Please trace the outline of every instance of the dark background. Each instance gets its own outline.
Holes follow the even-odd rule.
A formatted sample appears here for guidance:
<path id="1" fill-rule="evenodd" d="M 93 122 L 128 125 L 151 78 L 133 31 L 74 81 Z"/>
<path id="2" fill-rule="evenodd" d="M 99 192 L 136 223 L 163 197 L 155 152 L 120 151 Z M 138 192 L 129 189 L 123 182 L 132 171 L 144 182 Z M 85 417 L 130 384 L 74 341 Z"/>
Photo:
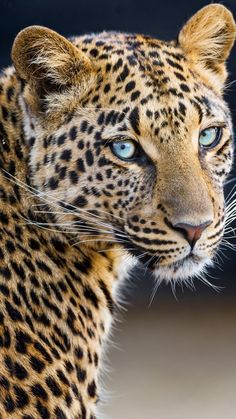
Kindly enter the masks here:
<path id="1" fill-rule="evenodd" d="M 47 26 L 66 36 L 81 34 L 88 32 L 98 32 L 104 30 L 112 30 L 145 33 L 168 41 L 175 38 L 180 28 L 189 17 L 200 8 L 210 2 L 202 0 L 161 0 L 72 0 L 0 0 L 0 68 L 5 67 L 11 63 L 10 57 L 11 45 L 18 31 L 27 26 L 36 24 Z M 236 267 L 235 256 L 233 252 L 226 252 L 221 270 L 217 269 L 210 272 L 214 279 L 210 279 L 213 283 L 224 287 L 220 294 L 228 294 L 236 291 L 235 271 Z M 135 274 L 134 286 L 135 298 L 150 298 L 150 278 L 145 277 L 145 282 L 142 280 L 137 282 L 137 276 Z M 226 97 L 230 104 L 231 109 L 236 125 L 236 85 L 232 84 L 227 91 Z M 229 63 L 230 82 L 236 78 L 236 48 L 234 48 Z M 196 281 L 196 287 L 201 294 L 212 294 L 212 290 Z M 229 0 L 222 3 L 236 15 L 236 0 Z M 158 296 L 170 292 L 162 286 Z M 227 194 L 236 182 L 232 182 L 226 189 Z M 142 271 L 137 275 L 142 278 Z M 236 170 L 232 175 L 236 174 Z"/>

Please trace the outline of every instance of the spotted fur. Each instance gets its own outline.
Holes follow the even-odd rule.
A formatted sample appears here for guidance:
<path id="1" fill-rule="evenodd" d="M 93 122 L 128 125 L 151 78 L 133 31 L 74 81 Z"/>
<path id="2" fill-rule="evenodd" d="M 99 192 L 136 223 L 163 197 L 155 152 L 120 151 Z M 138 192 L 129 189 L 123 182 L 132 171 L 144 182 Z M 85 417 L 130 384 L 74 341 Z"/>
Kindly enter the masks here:
<path id="1" fill-rule="evenodd" d="M 124 275 L 129 257 L 141 261 L 163 280 L 184 279 L 196 275 L 212 260 L 224 232 L 224 211 L 223 184 L 231 168 L 232 152 L 232 128 L 229 110 L 222 96 L 226 76 L 225 63 L 235 38 L 235 24 L 230 12 L 221 5 L 210 5 L 199 12 L 185 25 L 175 42 L 163 42 L 147 36 L 115 33 L 92 34 L 67 40 L 51 30 L 40 27 L 28 27 L 17 36 L 12 51 L 14 66 L 5 70 L 0 77 L 0 168 L 0 241 L 0 418 L 42 419 L 55 418 L 60 419 L 69 418 L 94 419 L 99 398 L 98 380 L 103 348 L 116 307 L 115 291 Z M 121 161 L 112 152 L 110 142 L 127 137 L 138 142 L 141 153 L 134 162 Z M 214 149 L 201 150 L 198 143 L 199 132 L 207 126 L 223 125 L 222 139 Z M 181 230 L 174 227 L 179 223 L 202 225 L 208 219 L 210 223 L 192 249 Z"/>

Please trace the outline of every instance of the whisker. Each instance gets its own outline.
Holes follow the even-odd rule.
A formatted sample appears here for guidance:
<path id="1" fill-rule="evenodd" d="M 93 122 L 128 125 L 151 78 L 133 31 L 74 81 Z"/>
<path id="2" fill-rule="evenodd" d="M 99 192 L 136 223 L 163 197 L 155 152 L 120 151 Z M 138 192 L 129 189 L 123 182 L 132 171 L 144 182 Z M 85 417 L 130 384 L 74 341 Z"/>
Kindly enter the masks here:
<path id="1" fill-rule="evenodd" d="M 75 246 L 82 243 L 94 242 L 98 242 L 98 243 L 102 242 L 117 243 L 117 240 L 114 240 L 109 238 L 107 239 L 99 239 L 95 240 L 91 239 L 92 240 L 88 239 L 90 240 L 81 240 L 73 244 L 73 246 Z M 119 243 L 119 240 L 118 241 Z"/>
<path id="2" fill-rule="evenodd" d="M 3 169 L 3 170 L 7 175 L 8 179 L 10 176 L 10 180 L 27 191 L 32 195 L 37 198 L 42 200 L 46 203 L 51 205 L 61 210 L 61 205 L 58 204 L 52 197 L 48 198 L 47 194 L 43 192 L 40 192 L 34 188 L 17 179 L 9 173 Z M 75 215 L 81 218 L 81 214 L 85 220 L 92 221 L 92 223 L 99 226 L 99 228 L 104 227 L 107 229 L 106 232 L 111 231 L 111 226 L 105 222 L 100 222 L 101 217 L 88 211 L 83 209 L 79 209 L 69 204 L 70 208 L 75 208 L 76 212 L 72 211 L 67 208 L 63 208 L 62 215 L 68 214 Z M 125 238 L 126 237 L 121 230 L 120 231 L 116 226 L 115 230 L 116 232 L 116 236 Z M 27 219 L 24 219 L 28 222 L 37 226 L 39 226 L 39 222 Z M 46 205 L 44 204 L 36 204 L 33 206 L 42 205 Z M 55 232 L 59 230 L 50 229 L 50 230 Z M 46 211 L 42 211 L 39 213 L 46 213 Z M 43 228 L 43 224 L 41 222 L 41 228 Z M 107 213 L 112 216 L 112 214 Z M 67 205 L 67 203 L 63 203 Z M 48 227 L 44 227 L 45 229 Z M 53 211 L 50 212 L 53 213 Z M 78 233 L 78 228 L 77 231 Z"/>
<path id="3" fill-rule="evenodd" d="M 13 182 L 19 186 L 23 187 L 23 188 L 29 192 L 34 196 L 42 200 L 51 205 L 53 205 L 61 209 L 61 205 L 58 204 L 57 200 L 56 200 L 50 196 L 50 200 L 45 192 L 39 191 L 33 187 L 26 184 L 20 180 L 16 178 L 4 169 L 1 170 L 6 173 L 8 178 L 9 176 Z M 100 219 L 101 217 L 84 209 L 78 208 L 74 206 L 63 201 L 60 202 L 66 206 L 69 206 L 70 208 L 75 209 L 75 213 L 68 209 L 63 207 L 64 212 L 71 213 L 69 214 L 75 215 L 79 215 L 78 211 L 79 211 L 86 214 L 92 217 L 98 218 Z M 108 213 L 110 216 L 114 216 L 112 214 Z"/>
<path id="4" fill-rule="evenodd" d="M 152 291 L 150 300 L 148 306 L 148 308 L 150 308 L 153 302 L 157 292 L 159 288 L 162 281 L 160 279 L 156 279 L 154 283 L 154 286 Z"/>

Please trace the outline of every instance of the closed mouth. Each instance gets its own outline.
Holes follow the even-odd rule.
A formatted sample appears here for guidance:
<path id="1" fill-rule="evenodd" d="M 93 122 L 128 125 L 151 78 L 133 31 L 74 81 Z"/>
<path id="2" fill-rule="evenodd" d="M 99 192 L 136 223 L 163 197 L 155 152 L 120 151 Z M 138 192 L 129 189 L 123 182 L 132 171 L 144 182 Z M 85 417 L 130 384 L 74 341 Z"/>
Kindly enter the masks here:
<path id="1" fill-rule="evenodd" d="M 200 261 L 202 260 L 199 256 L 195 255 L 191 252 L 188 255 L 181 259 L 177 261 L 170 264 L 170 267 L 175 271 L 173 272 L 177 272 L 178 269 L 182 268 L 185 263 L 189 261 L 196 263 L 202 262 Z"/>
<path id="2" fill-rule="evenodd" d="M 123 242 L 123 246 L 134 256 L 136 257 L 141 264 L 148 270 L 155 275 L 162 276 L 168 276 L 168 278 L 172 274 L 173 278 L 178 277 L 186 277 L 194 275 L 197 271 L 201 270 L 206 263 L 207 258 L 201 257 L 195 254 L 191 251 L 185 256 L 173 262 L 164 260 L 163 256 L 159 255 L 158 256 L 158 252 L 154 253 L 148 252 L 146 248 L 143 248 L 135 245 L 127 236 L 127 240 Z"/>
<path id="3" fill-rule="evenodd" d="M 182 268 L 187 261 L 191 261 L 196 263 L 200 262 L 201 259 L 197 256 L 195 255 L 191 252 L 186 256 L 179 260 L 165 265 L 165 266 L 170 268 L 174 271 L 172 272 L 177 272 L 178 270 L 178 269 Z M 152 261 L 154 263 L 151 263 L 148 267 L 149 270 L 153 271 L 160 266 L 157 261 L 156 263 Z"/>
<path id="4" fill-rule="evenodd" d="M 191 252 L 187 255 L 181 259 L 171 263 L 165 265 L 159 266 L 161 265 L 156 265 L 151 271 L 155 278 L 163 280 L 167 282 L 172 281 L 184 281 L 190 278 L 198 277 L 204 273 L 207 266 L 212 266 L 212 259 L 208 257 L 201 257 L 196 255 Z"/>

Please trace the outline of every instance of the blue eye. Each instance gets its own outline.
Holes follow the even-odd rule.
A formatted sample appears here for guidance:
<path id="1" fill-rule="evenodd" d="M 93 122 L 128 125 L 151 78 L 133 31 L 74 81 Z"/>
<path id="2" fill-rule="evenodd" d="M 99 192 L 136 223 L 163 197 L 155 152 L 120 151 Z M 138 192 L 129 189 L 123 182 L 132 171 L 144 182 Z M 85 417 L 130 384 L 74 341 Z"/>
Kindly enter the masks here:
<path id="1" fill-rule="evenodd" d="M 121 140 L 113 141 L 110 145 L 113 152 L 117 157 L 124 160 L 128 160 L 133 158 L 136 154 L 137 148 L 134 141 L 128 139 L 126 140 Z"/>
<path id="2" fill-rule="evenodd" d="M 212 148 L 218 144 L 221 138 L 222 134 L 222 128 L 220 127 L 211 127 L 201 131 L 201 132 L 199 136 L 199 143 L 201 147 L 206 148 Z"/>

